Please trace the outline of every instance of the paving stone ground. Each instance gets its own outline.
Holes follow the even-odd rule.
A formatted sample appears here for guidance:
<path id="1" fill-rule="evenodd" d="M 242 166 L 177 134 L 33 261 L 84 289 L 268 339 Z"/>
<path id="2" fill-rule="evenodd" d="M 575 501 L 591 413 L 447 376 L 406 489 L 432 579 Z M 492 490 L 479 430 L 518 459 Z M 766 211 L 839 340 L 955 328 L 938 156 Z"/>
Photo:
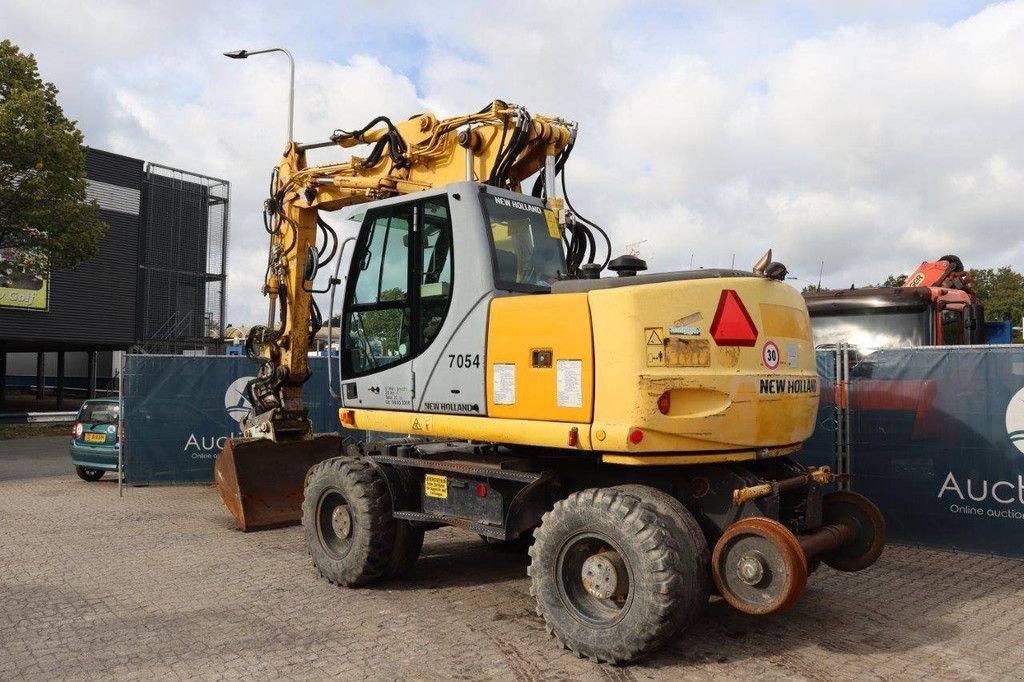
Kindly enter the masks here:
<path id="1" fill-rule="evenodd" d="M 716 599 L 703 620 L 645 662 L 623 667 L 597 666 L 556 648 L 533 609 L 525 574 L 526 558 L 488 548 L 476 538 L 452 529 L 431 532 L 412 579 L 351 591 L 318 580 L 305 552 L 298 527 L 246 535 L 235 531 L 212 487 L 128 488 L 119 500 L 115 479 L 88 484 L 75 477 L 65 457 L 65 438 L 0 442 L 0 679 L 363 679 L 638 680 L 687 679 L 1024 679 L 1024 562 L 891 546 L 873 570 L 847 576 L 824 567 L 813 576 L 803 600 L 790 612 L 765 619 L 741 615 Z"/>

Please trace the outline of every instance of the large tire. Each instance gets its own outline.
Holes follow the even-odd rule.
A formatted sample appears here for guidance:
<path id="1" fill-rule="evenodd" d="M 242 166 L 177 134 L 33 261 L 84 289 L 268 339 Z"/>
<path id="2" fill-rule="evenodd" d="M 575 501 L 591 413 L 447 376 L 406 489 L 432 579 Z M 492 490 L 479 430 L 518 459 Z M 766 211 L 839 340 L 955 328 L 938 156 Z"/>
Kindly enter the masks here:
<path id="1" fill-rule="evenodd" d="M 338 457 L 323 461 L 311 469 L 307 477 L 304 495 L 302 521 L 307 549 L 322 577 L 335 584 L 346 586 L 364 585 L 400 568 L 404 555 L 396 544 L 397 525 L 391 514 L 392 503 L 386 483 L 377 470 L 367 461 L 348 457 Z"/>
<path id="2" fill-rule="evenodd" d="M 686 610 L 687 617 L 683 627 L 690 626 L 704 615 L 713 584 L 710 566 L 711 553 L 706 537 L 695 517 L 679 500 L 663 490 L 639 484 L 623 484 L 614 488 L 636 496 L 643 504 L 667 521 L 672 535 L 681 553 L 681 578 L 679 585 L 689 606 Z"/>
<path id="3" fill-rule="evenodd" d="M 618 663 L 632 660 L 660 646 L 692 617 L 690 611 L 704 607 L 705 598 L 689 594 L 681 587 L 682 575 L 694 575 L 699 572 L 695 564 L 683 569 L 683 562 L 696 563 L 692 555 L 683 557 L 674 537 L 673 523 L 632 493 L 614 489 L 587 489 L 558 502 L 543 518 L 530 551 L 531 594 L 536 598 L 538 615 L 544 618 L 547 630 L 561 645 L 579 655 L 601 662 Z M 619 566 L 610 574 L 621 577 L 596 584 L 591 576 L 589 590 L 583 582 L 596 557 L 600 563 Z"/>
<path id="4" fill-rule="evenodd" d="M 76 466 L 76 473 L 81 479 L 90 482 L 95 482 L 101 479 L 105 473 L 104 470 L 84 467 L 80 466 Z"/>

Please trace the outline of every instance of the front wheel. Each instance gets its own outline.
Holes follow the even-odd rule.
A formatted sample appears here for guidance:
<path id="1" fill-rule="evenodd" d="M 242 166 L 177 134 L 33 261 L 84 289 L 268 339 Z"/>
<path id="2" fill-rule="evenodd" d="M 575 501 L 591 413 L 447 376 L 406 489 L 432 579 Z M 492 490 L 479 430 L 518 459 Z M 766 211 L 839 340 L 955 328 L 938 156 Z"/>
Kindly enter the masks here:
<path id="1" fill-rule="evenodd" d="M 682 570 L 684 561 L 696 561 L 693 555 L 684 556 L 676 543 L 671 522 L 631 492 L 614 489 L 589 489 L 570 495 L 545 514 L 530 553 L 531 593 L 536 597 L 538 614 L 544 618 L 548 632 L 556 637 L 560 644 L 578 655 L 609 663 L 628 662 L 658 647 L 689 620 L 693 609 L 702 608 L 707 594 L 689 594 L 680 584 L 682 574 L 694 575 L 704 568 L 694 565 Z"/>
<path id="2" fill-rule="evenodd" d="M 89 468 L 80 466 L 76 466 L 76 473 L 81 479 L 90 482 L 94 482 L 100 480 L 103 476 L 105 472 L 101 469 Z"/>
<path id="3" fill-rule="evenodd" d="M 393 518 L 391 496 L 382 475 L 367 461 L 349 457 L 338 457 L 323 461 L 311 469 L 307 477 L 304 494 L 302 523 L 308 552 L 321 575 L 330 582 L 346 586 L 364 585 L 380 578 L 402 575 L 408 571 L 418 556 L 423 543 L 423 531 Z"/>

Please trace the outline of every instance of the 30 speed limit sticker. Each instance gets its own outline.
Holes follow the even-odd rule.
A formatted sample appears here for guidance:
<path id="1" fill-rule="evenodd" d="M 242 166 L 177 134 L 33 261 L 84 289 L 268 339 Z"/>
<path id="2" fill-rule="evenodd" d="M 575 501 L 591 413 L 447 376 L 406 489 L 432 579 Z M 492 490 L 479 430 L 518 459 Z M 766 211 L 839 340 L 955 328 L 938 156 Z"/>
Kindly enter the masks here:
<path id="1" fill-rule="evenodd" d="M 780 363 L 780 352 L 778 347 L 773 341 L 767 341 L 763 347 L 762 352 L 762 357 L 763 363 L 767 368 L 772 370 L 777 369 Z"/>

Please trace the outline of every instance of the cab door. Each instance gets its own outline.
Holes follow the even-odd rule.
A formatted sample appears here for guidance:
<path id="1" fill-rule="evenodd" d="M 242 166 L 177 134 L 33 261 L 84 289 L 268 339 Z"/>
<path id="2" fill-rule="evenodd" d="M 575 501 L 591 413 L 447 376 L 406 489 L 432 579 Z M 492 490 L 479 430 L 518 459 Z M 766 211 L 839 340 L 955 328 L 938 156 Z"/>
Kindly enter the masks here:
<path id="1" fill-rule="evenodd" d="M 411 286 L 413 273 L 412 258 L 416 229 L 416 202 L 405 202 L 374 208 L 366 212 L 351 262 L 343 312 L 341 346 L 342 404 L 347 407 L 410 409 L 413 398 L 411 359 L 413 351 L 413 336 L 416 290 Z"/>
<path id="2" fill-rule="evenodd" d="M 416 360 L 436 340 L 448 313 L 452 296 L 452 252 L 454 247 L 447 195 L 441 194 L 416 200 L 390 204 L 367 211 L 350 268 L 342 328 L 342 402 L 345 407 L 377 408 L 407 411 L 418 406 L 423 388 L 417 383 Z"/>

